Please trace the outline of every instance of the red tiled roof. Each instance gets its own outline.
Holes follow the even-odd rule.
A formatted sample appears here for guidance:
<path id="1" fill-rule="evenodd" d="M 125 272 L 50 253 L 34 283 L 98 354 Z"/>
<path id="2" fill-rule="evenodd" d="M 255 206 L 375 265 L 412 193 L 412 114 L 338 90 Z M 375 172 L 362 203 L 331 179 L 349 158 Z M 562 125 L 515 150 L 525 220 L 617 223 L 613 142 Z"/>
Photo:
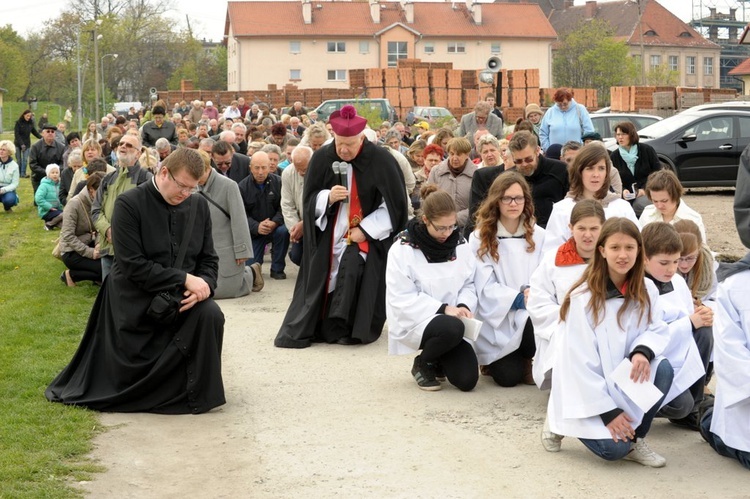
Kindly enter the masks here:
<path id="1" fill-rule="evenodd" d="M 729 75 L 736 76 L 750 75 L 750 58 L 748 58 L 734 68 L 728 72 Z"/>
<path id="2" fill-rule="evenodd" d="M 662 46 L 673 46 L 720 49 L 719 45 L 706 39 L 695 30 L 677 17 L 655 0 L 645 0 L 640 30 L 638 20 L 638 4 L 631 0 L 619 0 L 608 2 L 598 2 L 593 18 L 608 21 L 615 31 L 615 38 L 624 39 L 629 45 Z M 550 16 L 550 22 L 561 35 L 574 29 L 579 21 L 586 17 L 587 5 L 570 7 L 561 11 L 557 10 L 552 12 Z M 648 31 L 653 31 L 656 35 L 647 35 Z M 691 36 L 679 36 L 684 32 Z"/>
<path id="3" fill-rule="evenodd" d="M 464 2 L 414 2 L 414 23 L 407 24 L 403 10 L 398 2 L 381 2 L 381 23 L 373 23 L 370 14 L 370 5 L 366 2 L 337 2 L 312 0 L 312 24 L 303 24 L 302 5 L 300 1 L 229 1 L 225 31 L 227 36 L 231 22 L 234 37 L 303 37 L 320 36 L 355 37 L 370 36 L 396 23 L 401 23 L 425 37 L 497 38 L 535 38 L 554 39 L 558 36 L 537 4 L 481 4 L 482 14 L 482 25 L 474 24 Z"/>

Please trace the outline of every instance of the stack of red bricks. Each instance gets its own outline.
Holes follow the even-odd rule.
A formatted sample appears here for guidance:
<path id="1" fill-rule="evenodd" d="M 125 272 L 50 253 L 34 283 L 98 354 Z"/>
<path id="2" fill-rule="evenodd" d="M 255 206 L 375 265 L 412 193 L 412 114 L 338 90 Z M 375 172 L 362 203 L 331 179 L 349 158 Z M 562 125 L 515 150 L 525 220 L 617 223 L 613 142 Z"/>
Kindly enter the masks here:
<path id="1" fill-rule="evenodd" d="M 653 114 L 654 111 L 663 110 L 677 110 L 712 101 L 732 99 L 736 97 L 737 93 L 735 89 L 725 89 L 690 87 L 646 86 L 619 86 L 610 88 L 611 102 L 611 110 L 621 112 L 643 112 Z"/>

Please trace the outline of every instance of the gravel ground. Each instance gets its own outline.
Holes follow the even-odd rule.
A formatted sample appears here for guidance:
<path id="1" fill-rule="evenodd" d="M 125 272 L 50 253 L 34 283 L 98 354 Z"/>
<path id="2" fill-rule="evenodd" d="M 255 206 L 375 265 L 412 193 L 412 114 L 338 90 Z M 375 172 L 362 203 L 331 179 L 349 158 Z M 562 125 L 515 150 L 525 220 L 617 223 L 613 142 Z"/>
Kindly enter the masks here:
<path id="1" fill-rule="evenodd" d="M 375 344 L 353 347 L 318 345 L 305 350 L 274 349 L 272 343 L 292 294 L 297 269 L 289 263 L 287 281 L 268 280 L 264 290 L 247 297 L 219 302 L 226 317 L 223 370 L 228 404 L 201 416 L 164 416 L 145 414 L 102 414 L 101 421 L 106 430 L 96 438 L 92 457 L 108 470 L 78 487 L 93 497 L 144 498 L 222 497 L 285 498 L 314 497 L 474 498 L 487 497 L 674 497 L 677 493 L 684 498 L 747 497 L 748 472 L 738 464 L 715 454 L 698 434 L 657 419 L 648 438 L 651 447 L 666 457 L 668 466 L 658 471 L 627 462 L 609 463 L 595 457 L 574 439 L 564 439 L 561 453 L 545 453 L 538 439 L 546 409 L 547 394 L 527 385 L 504 390 L 483 376 L 475 390 L 465 394 L 449 387 L 434 393 L 419 391 L 409 373 L 412 356 L 388 357 L 385 335 Z M 718 253 L 738 257 L 745 253 L 736 233 L 732 212 L 733 190 L 695 189 L 686 196 L 686 203 L 703 214 L 711 247 Z"/>

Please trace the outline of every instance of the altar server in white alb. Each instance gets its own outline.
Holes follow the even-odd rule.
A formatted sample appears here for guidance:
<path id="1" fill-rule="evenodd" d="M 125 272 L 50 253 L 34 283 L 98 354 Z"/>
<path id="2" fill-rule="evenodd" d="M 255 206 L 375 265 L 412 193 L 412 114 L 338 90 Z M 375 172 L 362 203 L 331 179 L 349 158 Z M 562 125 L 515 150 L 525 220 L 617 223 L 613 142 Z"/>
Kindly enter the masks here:
<path id="1" fill-rule="evenodd" d="M 570 238 L 571 232 L 569 224 L 570 214 L 573 208 L 580 200 L 591 199 L 599 201 L 604 208 L 606 217 L 625 217 L 639 225 L 638 220 L 629 202 L 624 200 L 616 193 L 611 190 L 611 178 L 612 164 L 608 151 L 600 142 L 592 142 L 582 147 L 569 168 L 569 179 L 570 189 L 566 197 L 554 204 L 551 214 L 545 229 L 544 252 L 558 247 Z"/>
<path id="2" fill-rule="evenodd" d="M 702 342 L 700 347 L 704 352 L 699 351 L 699 346 L 694 338 L 694 331 L 698 328 L 713 325 L 713 311 L 706 306 L 696 309 L 689 289 L 683 278 L 677 274 L 682 246 L 682 242 L 678 233 L 670 224 L 663 222 L 653 222 L 644 227 L 642 233 L 646 263 L 646 277 L 652 281 L 659 291 L 660 308 L 663 313 L 662 319 L 669 325 L 670 341 L 663 354 L 670 362 L 673 368 L 674 376 L 672 385 L 657 416 L 669 418 L 671 422 L 698 431 L 698 407 L 703 398 L 705 382 L 705 368 L 701 357 L 709 357 L 711 342 Z"/>
<path id="3" fill-rule="evenodd" d="M 389 329 L 389 354 L 409 354 L 422 350 L 415 358 L 412 373 L 419 387 L 424 390 L 433 391 L 441 389 L 440 378 L 445 378 L 462 391 L 472 390 L 478 381 L 478 363 L 473 348 L 464 337 L 464 324 L 460 318 L 472 318 L 477 301 L 473 278 L 476 260 L 457 227 L 457 210 L 453 198 L 433 184 L 427 184 L 422 189 L 422 217 L 409 220 L 406 229 L 397 236 L 388 254 L 386 273 L 386 310 Z"/>
<path id="4" fill-rule="evenodd" d="M 556 333 L 559 354 L 555 358 L 548 412 L 550 430 L 558 435 L 578 438 L 593 453 L 606 460 L 631 460 L 650 467 L 662 467 L 667 463 L 664 458 L 651 450 L 644 440 L 663 398 L 671 386 L 673 371 L 669 361 L 660 357 L 669 341 L 669 333 L 658 304 L 658 292 L 653 284 L 645 279 L 641 234 L 631 220 L 616 217 L 608 219 L 602 228 L 594 257 L 579 281 L 574 284 L 560 307 L 561 327 Z M 615 369 L 625 358 L 631 361 L 630 379 L 638 383 L 651 380 L 663 396 L 646 412 L 632 401 L 613 380 L 612 375 Z"/>
<path id="5" fill-rule="evenodd" d="M 745 468 L 750 469 L 750 302 L 747 295 L 750 288 L 750 252 L 741 260 L 733 264 L 719 276 L 720 282 L 717 294 L 718 311 L 716 325 L 714 329 L 714 363 L 717 380 L 714 406 L 707 408 L 701 420 L 701 435 L 721 455 L 738 460 Z"/>
<path id="6" fill-rule="evenodd" d="M 571 214 L 570 223 L 573 235 L 569 240 L 558 248 L 546 252 L 540 265 L 532 274 L 527 308 L 533 324 L 536 348 L 532 371 L 535 382 L 540 389 L 546 390 L 550 388 L 554 359 L 557 354 L 555 331 L 559 328 L 560 306 L 562 301 L 571 287 L 582 275 L 589 261 L 593 257 L 600 232 L 605 220 L 604 210 L 599 202 L 594 200 L 582 200 L 575 205 Z M 559 450 L 563 437 L 550 432 L 546 418 L 541 436 L 544 449 L 553 452 Z"/>
<path id="7" fill-rule="evenodd" d="M 478 320 L 483 322 L 475 347 L 482 374 L 489 375 L 502 387 L 511 387 L 521 383 L 534 384 L 531 366 L 535 351 L 534 333 L 526 306 L 531 275 L 541 261 L 544 230 L 535 224 L 534 207 L 529 186 L 522 175 L 514 171 L 508 171 L 498 176 L 492 184 L 484 201 L 478 211 L 475 231 L 471 234 L 469 243 L 472 252 L 478 260 L 475 281 L 478 299 L 476 314 Z"/>

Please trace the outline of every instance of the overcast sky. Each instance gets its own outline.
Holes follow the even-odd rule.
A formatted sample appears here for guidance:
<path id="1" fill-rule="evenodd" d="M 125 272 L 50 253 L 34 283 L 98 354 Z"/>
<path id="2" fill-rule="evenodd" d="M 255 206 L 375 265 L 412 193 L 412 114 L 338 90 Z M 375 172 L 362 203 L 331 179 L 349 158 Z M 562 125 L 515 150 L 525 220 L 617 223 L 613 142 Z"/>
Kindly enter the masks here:
<path id="1" fill-rule="evenodd" d="M 227 0 L 178 0 L 173 2 L 178 6 L 168 14 L 182 26 L 186 25 L 186 15 L 190 17 L 190 22 L 194 33 L 200 38 L 217 41 L 222 40 L 225 22 Z M 61 0 L 24 0 L 17 3 L 10 0 L 0 0 L 0 25 L 11 24 L 18 33 L 25 35 L 41 26 L 40 21 L 57 17 L 63 8 L 68 3 Z M 660 0 L 660 3 L 686 22 L 691 18 L 693 0 Z M 714 0 L 710 3 L 719 5 L 721 11 L 728 12 L 729 6 L 737 3 L 731 0 Z M 575 0 L 575 5 L 583 5 L 586 0 Z"/>

